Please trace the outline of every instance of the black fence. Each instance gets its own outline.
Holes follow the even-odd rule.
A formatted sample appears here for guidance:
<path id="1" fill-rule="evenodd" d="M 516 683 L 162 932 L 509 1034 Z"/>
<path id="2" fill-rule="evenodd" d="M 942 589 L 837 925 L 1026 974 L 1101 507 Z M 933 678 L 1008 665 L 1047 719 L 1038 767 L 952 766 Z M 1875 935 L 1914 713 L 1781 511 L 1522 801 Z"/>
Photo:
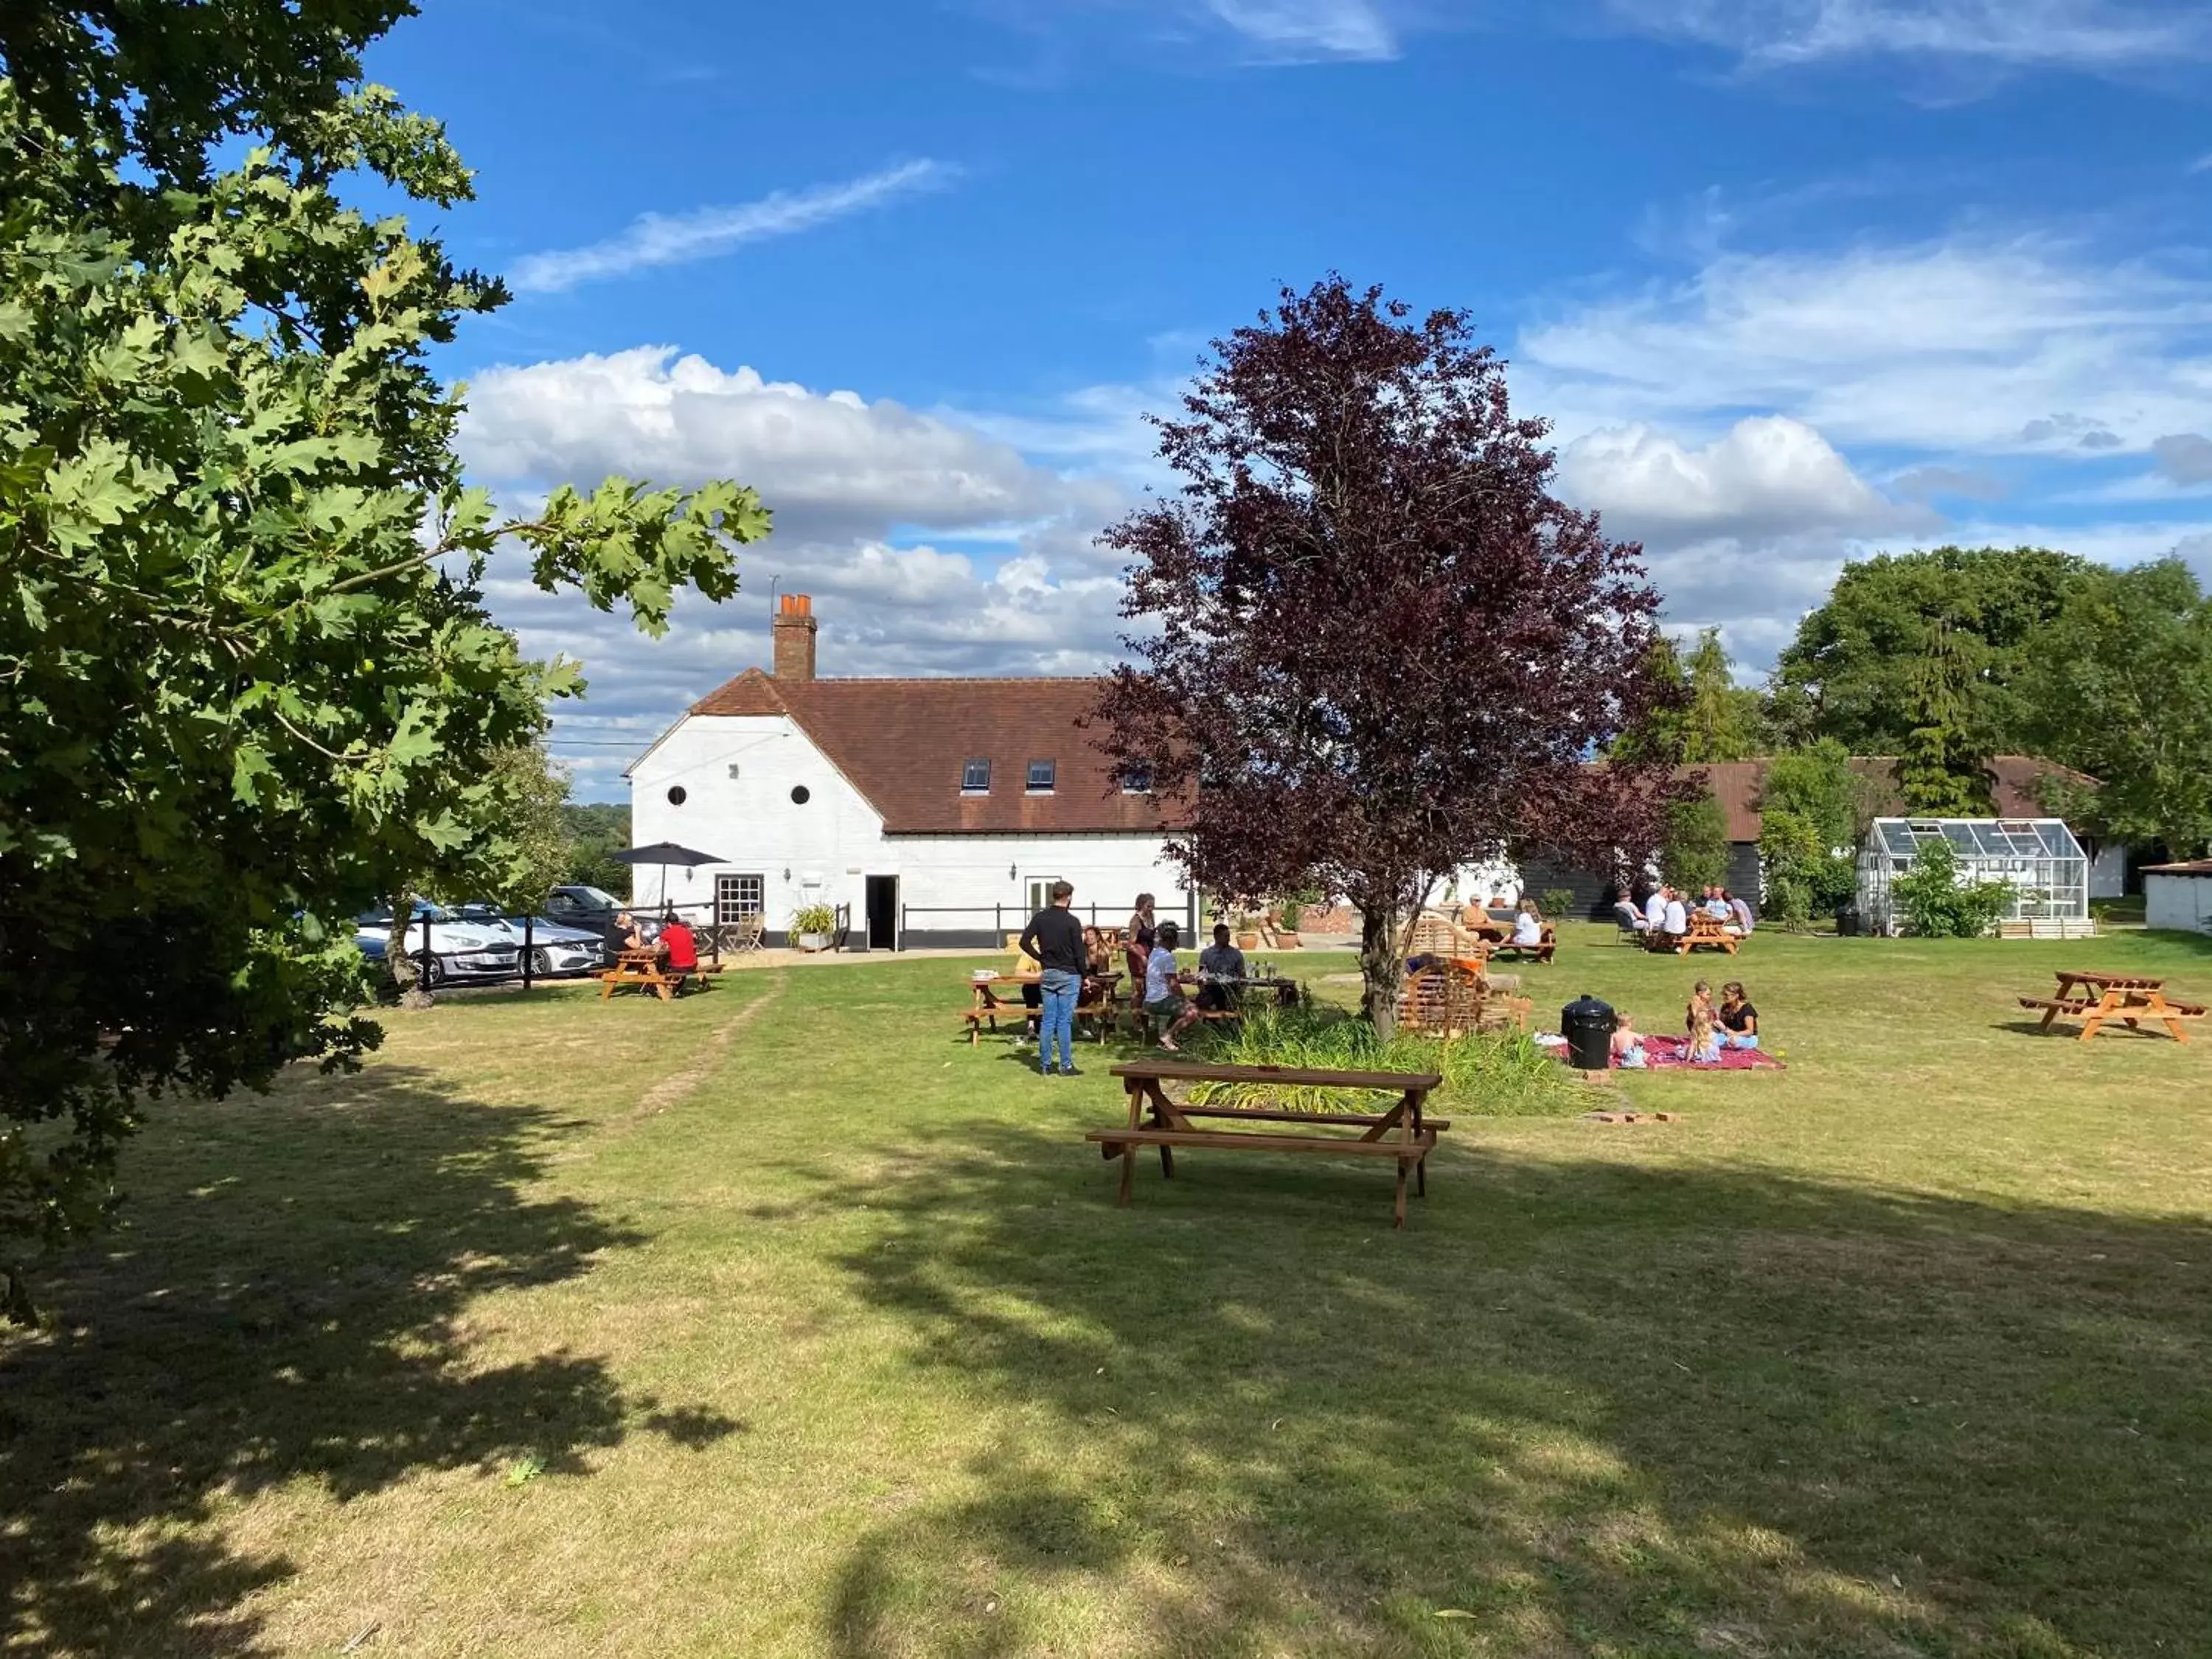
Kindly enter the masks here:
<path id="1" fill-rule="evenodd" d="M 1006 934 L 1025 928 L 1032 913 L 1024 905 L 999 903 L 989 906 L 941 907 L 900 906 L 899 948 L 1002 949 Z M 1076 903 L 1069 908 L 1089 927 L 1121 927 L 1128 921 L 1129 910 L 1121 906 Z M 1181 920 L 1186 940 L 1195 940 L 1198 919 L 1197 895 L 1186 895 Z"/>
<path id="2" fill-rule="evenodd" d="M 698 942 L 701 961 L 720 969 L 723 940 L 731 926 L 715 921 L 716 905 L 711 901 L 638 906 L 629 913 L 641 923 L 653 924 L 671 912 L 691 926 Z M 538 979 L 568 976 L 536 971 L 534 959 L 541 940 L 537 934 L 535 915 L 502 918 L 520 934 L 515 970 L 512 975 L 489 974 L 447 977 L 440 988 L 462 983 L 503 983 L 518 977 L 524 990 L 532 989 Z M 441 923 L 428 913 L 419 917 L 423 943 L 415 955 L 421 984 L 433 984 L 433 963 L 438 953 L 434 944 L 434 927 Z M 836 944 L 841 947 L 849 922 L 849 907 L 839 907 Z M 620 944 L 611 936 L 603 939 L 605 965 L 611 966 Z M 468 925 L 471 919 L 448 913 L 442 925 Z M 764 934 L 763 944 L 781 942 Z"/>

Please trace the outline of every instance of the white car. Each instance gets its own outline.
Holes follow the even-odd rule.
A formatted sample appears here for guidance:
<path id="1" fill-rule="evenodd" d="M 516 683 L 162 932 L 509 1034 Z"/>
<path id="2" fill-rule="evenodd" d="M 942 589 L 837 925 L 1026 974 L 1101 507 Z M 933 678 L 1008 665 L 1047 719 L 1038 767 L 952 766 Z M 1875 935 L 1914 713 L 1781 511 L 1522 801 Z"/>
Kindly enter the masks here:
<path id="1" fill-rule="evenodd" d="M 417 901 L 404 945 L 408 955 L 420 961 L 424 945 L 424 923 L 428 922 L 429 957 L 426 978 L 428 986 L 434 989 L 454 982 L 480 982 L 513 978 L 519 973 L 519 935 L 503 921 L 483 922 L 464 920 L 439 907 Z M 366 957 L 380 963 L 387 960 L 393 916 L 387 908 L 364 913 L 356 919 L 356 944 Z"/>
<path id="2" fill-rule="evenodd" d="M 604 938 L 599 930 L 559 923 L 543 915 L 529 917 L 527 933 L 530 971 L 533 978 L 594 973 L 605 967 L 609 959 Z M 520 951 L 526 940 L 525 918 L 505 914 L 495 906 L 481 902 L 460 905 L 455 913 L 461 921 L 482 927 L 503 928 Z"/>

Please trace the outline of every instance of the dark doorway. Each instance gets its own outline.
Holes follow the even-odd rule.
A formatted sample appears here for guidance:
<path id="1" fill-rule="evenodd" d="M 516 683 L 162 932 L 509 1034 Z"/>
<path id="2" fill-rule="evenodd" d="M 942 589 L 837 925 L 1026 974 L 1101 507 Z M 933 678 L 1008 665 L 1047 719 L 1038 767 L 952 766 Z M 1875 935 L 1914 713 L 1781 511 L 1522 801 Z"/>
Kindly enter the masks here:
<path id="1" fill-rule="evenodd" d="M 898 878 L 895 876 L 869 876 L 866 879 L 866 947 L 871 951 L 896 951 L 898 947 Z"/>

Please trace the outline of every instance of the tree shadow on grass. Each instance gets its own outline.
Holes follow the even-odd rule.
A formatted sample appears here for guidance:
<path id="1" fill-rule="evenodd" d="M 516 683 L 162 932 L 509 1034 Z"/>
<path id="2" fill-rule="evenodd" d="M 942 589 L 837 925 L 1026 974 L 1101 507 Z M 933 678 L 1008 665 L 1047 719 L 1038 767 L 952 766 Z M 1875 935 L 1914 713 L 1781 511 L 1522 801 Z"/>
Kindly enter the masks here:
<path id="1" fill-rule="evenodd" d="M 343 1500 L 379 1491 L 417 1471 L 532 1463 L 547 1472 L 580 1471 L 581 1455 L 641 1427 L 696 1448 L 740 1427 L 708 1412 L 623 1395 L 599 1360 L 556 1352 L 501 1365 L 472 1360 L 468 1304 L 483 1292 L 568 1279 L 636 1238 L 575 1201 L 528 1194 L 554 1145 L 583 1125 L 542 1107 L 490 1106 L 452 1091 L 422 1072 L 386 1064 L 349 1080 L 288 1079 L 271 1099 L 176 1106 L 140 1147 L 124 1231 L 58 1264 L 42 1285 L 51 1327 L 0 1346 L 0 1595 L 9 1654 L 252 1654 L 274 1650 L 246 1599 L 295 1571 L 283 1554 L 234 1553 L 211 1525 L 224 1501 L 306 1480 Z"/>
<path id="2" fill-rule="evenodd" d="M 2212 1230 L 2202 1224 L 1988 1205 L 1805 1181 L 1752 1168 L 1677 1169 L 1446 1152 L 1406 1234 L 1389 1231 L 1387 1174 L 1316 1160 L 1193 1154 L 1167 1183 L 1147 1164 L 1133 1210 L 1112 1207 L 1113 1169 L 1065 1129 L 972 1128 L 869 1195 L 885 1227 L 844 1262 L 860 1292 L 913 1330 L 913 1361 L 984 1411 L 1045 1425 L 1006 1432 L 956 1495 L 910 1504 L 867 1536 L 848 1560 L 823 1635 L 841 1655 L 1368 1653 L 2106 1656 L 2202 1651 L 2212 1611 L 2203 1506 L 2212 1488 Z"/>

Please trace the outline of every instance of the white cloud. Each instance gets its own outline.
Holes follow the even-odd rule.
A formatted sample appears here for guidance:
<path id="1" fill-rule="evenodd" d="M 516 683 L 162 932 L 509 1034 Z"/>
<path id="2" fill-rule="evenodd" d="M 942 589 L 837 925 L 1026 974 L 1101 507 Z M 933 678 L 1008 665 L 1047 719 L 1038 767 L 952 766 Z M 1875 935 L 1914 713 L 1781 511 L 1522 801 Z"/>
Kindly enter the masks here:
<path id="1" fill-rule="evenodd" d="M 816 392 L 793 383 L 769 381 L 748 366 L 727 372 L 695 355 L 678 356 L 674 347 L 643 346 L 620 352 L 488 370 L 471 380 L 462 439 L 472 471 L 491 480 L 550 482 L 595 479 L 609 471 L 678 483 L 729 475 L 758 486 L 777 513 L 780 533 L 811 539 L 884 533 L 900 525 L 959 528 L 1030 520 L 1110 501 L 1101 488 L 1035 466 L 1012 447 L 955 421 L 845 391 Z"/>
<path id="2" fill-rule="evenodd" d="M 556 752 L 575 765 L 585 798 L 621 798 L 618 771 L 691 701 L 746 667 L 767 662 L 770 588 L 815 595 L 822 672 L 838 674 L 1093 672 L 1118 659 L 1120 585 L 1115 562 L 1091 545 L 1092 533 L 1128 500 L 1115 484 L 1042 466 L 957 417 L 764 379 L 749 368 L 729 370 L 660 346 L 491 370 L 473 381 L 460 445 L 472 477 L 519 503 L 563 481 L 587 485 L 610 471 L 680 486 L 724 475 L 756 486 L 775 514 L 775 534 L 739 551 L 743 592 L 721 607 L 679 598 L 669 635 L 655 641 L 635 634 L 624 616 L 594 612 L 573 596 L 538 593 L 511 556 L 495 561 L 489 594 L 532 655 L 567 654 L 584 660 L 592 690 L 586 703 L 556 708 Z"/>
<path id="3" fill-rule="evenodd" d="M 1615 18 L 1649 33 L 1699 41 L 1737 53 L 1749 68 L 1778 68 L 1831 59 L 1885 56 L 1975 60 L 2010 67 L 2064 66 L 2095 70 L 2166 64 L 2212 52 L 2212 11 L 2191 0 L 2159 0 L 2156 4 L 2124 0 L 1607 0 Z"/>
<path id="4" fill-rule="evenodd" d="M 1398 44 L 1394 30 L 1370 0 L 1202 0 L 1206 12 L 1244 38 L 1262 56 L 1270 59 L 1341 58 L 1382 61 L 1397 56 Z"/>
<path id="5" fill-rule="evenodd" d="M 1710 444 L 1694 449 L 1644 424 L 1602 429 L 1571 442 L 1559 454 L 1561 493 L 1576 503 L 1601 509 L 1611 532 L 1659 547 L 1723 538 L 1740 539 L 1818 532 L 1870 533 L 1928 523 L 1929 514 L 1890 501 L 1857 476 L 1845 459 L 1813 428 L 1785 416 L 1744 418 Z"/>
<path id="6" fill-rule="evenodd" d="M 750 242 L 799 233 L 915 193 L 944 187 L 957 178 L 957 170 L 938 161 L 921 159 L 857 179 L 796 191 L 780 191 L 742 205 L 710 207 L 680 215 L 643 214 L 621 235 L 577 248 L 533 252 L 514 262 L 510 282 L 520 292 L 562 291 L 586 282 L 629 274 L 635 270 L 713 258 Z"/>
<path id="7" fill-rule="evenodd" d="M 1961 239 L 1898 246 L 1866 246 L 1834 253 L 1729 253 L 1715 258 L 1686 282 L 1588 304 L 1522 332 L 1514 351 L 1516 391 L 1571 431 L 1637 421 L 1698 422 L 1742 412 L 1786 411 L 1841 444 L 1875 443 L 1949 452 L 2048 453 L 2089 446 L 2139 448 L 2198 419 L 2212 391 L 2212 282 L 2141 262 L 2101 264 L 2047 239 Z"/>

